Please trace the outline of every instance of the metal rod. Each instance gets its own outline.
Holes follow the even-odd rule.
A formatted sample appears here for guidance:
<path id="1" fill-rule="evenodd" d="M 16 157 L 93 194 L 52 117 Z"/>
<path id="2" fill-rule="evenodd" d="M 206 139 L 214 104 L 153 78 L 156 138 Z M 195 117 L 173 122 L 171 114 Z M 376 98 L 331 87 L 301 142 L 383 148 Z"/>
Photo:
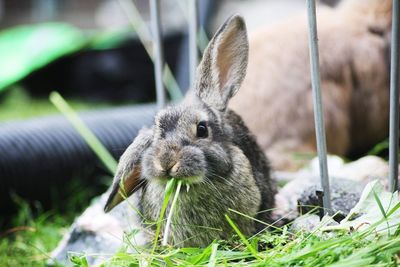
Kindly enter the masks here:
<path id="1" fill-rule="evenodd" d="M 203 26 L 205 25 L 201 25 L 201 4 L 203 4 L 204 3 L 197 0 L 197 6 L 196 4 L 197 10 L 197 18 L 198 16 L 197 22 L 198 24 L 197 29 L 197 45 L 199 54 L 202 54 L 209 42 L 209 39 L 207 34 Z M 186 0 L 180 0 L 176 2 L 178 3 L 178 5 L 182 11 L 185 18 L 188 22 L 189 24 L 189 12 L 186 12 L 187 10 Z M 203 1 L 206 2 L 208 1 Z"/>
<path id="2" fill-rule="evenodd" d="M 118 0 L 117 3 L 119 3 L 121 9 L 129 21 L 130 23 L 144 47 L 147 53 L 154 63 L 154 59 L 151 42 L 151 33 L 135 5 L 135 3 L 130 0 Z M 183 96 L 175 78 L 173 75 L 171 70 L 167 63 L 164 62 L 164 74 L 163 78 L 164 84 L 168 91 L 172 101 L 177 102 L 181 100 Z"/>
<path id="3" fill-rule="evenodd" d="M 398 63 L 399 59 L 399 0 L 393 0 L 392 13 L 392 23 L 391 58 L 390 85 L 390 113 L 389 156 L 389 166 L 390 170 L 389 175 L 389 186 L 392 193 L 398 189 L 398 152 L 399 140 L 398 142 L 399 134 L 398 130 L 399 124 L 399 67 Z"/>
<path id="4" fill-rule="evenodd" d="M 309 36 L 309 42 L 310 62 L 312 85 L 314 114 L 316 137 L 321 179 L 321 183 L 323 191 L 323 204 L 325 213 L 327 213 L 331 210 L 330 193 L 329 180 L 327 164 L 327 155 L 323 114 L 322 101 L 320 83 L 319 57 L 318 46 L 317 28 L 316 15 L 315 0 L 307 0 Z"/>
<path id="5" fill-rule="evenodd" d="M 195 80 L 196 70 L 198 63 L 198 52 L 197 45 L 198 23 L 198 19 L 197 0 L 189 0 L 189 50 L 190 80 L 190 86 L 194 85 Z"/>
<path id="6" fill-rule="evenodd" d="M 31 2 L 33 6 L 31 14 L 33 20 L 36 21 L 41 21 L 54 20 L 59 10 L 59 5 L 58 1 L 54 0 L 35 0 Z"/>
<path id="7" fill-rule="evenodd" d="M 157 106 L 159 110 L 165 107 L 166 102 L 166 98 L 163 81 L 163 75 L 164 61 L 162 41 L 161 34 L 161 23 L 160 4 L 160 0 L 150 0 L 150 10 L 151 16 L 152 36 L 153 46 L 154 66 L 156 86 L 156 94 Z"/>

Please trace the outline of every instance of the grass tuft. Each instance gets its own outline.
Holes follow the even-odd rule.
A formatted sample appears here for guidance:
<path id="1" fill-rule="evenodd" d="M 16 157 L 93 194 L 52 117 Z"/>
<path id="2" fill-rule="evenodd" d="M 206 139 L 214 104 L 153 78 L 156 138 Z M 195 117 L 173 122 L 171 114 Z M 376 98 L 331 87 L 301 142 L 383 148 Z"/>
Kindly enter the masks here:
<path id="1" fill-rule="evenodd" d="M 153 255 L 158 245 L 159 236 L 161 231 L 162 224 L 166 210 L 173 192 L 176 186 L 176 179 L 170 179 L 167 183 L 166 185 L 163 202 L 159 217 L 157 223 L 155 235 L 153 243 L 153 248 L 152 253 Z"/>
<path id="2" fill-rule="evenodd" d="M 262 259 L 261 258 L 258 253 L 255 249 L 248 241 L 244 235 L 230 218 L 226 213 L 225 216 L 225 217 L 229 224 L 234 230 L 236 233 L 240 238 L 243 243 L 247 248 L 253 255 L 255 258 L 260 259 Z"/>
<path id="3" fill-rule="evenodd" d="M 168 215 L 164 233 L 163 238 L 162 245 L 165 246 L 168 244 L 168 240 L 170 225 L 171 225 L 172 217 L 177 201 L 180 191 L 182 183 L 182 181 L 178 181 L 175 194 L 171 205 L 170 210 Z M 173 178 L 172 180 L 174 180 Z"/>

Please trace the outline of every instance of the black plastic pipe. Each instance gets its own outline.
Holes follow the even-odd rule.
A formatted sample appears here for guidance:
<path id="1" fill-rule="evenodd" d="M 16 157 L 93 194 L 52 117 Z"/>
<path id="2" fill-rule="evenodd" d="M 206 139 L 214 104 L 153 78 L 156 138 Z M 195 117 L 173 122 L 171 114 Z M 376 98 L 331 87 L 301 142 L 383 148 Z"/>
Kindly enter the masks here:
<path id="1" fill-rule="evenodd" d="M 61 187 L 73 178 L 86 179 L 93 179 L 101 173 L 106 173 L 105 169 L 95 155 L 82 138 L 65 118 L 61 116 L 56 116 L 33 119 L 27 121 L 0 123 L 0 214 L 7 213 L 11 210 L 11 201 L 8 193 L 13 191 L 24 198 L 32 200 L 43 200 L 49 197 L 49 189 L 53 186 Z M 119 158 L 126 148 L 133 140 L 141 128 L 146 125 L 151 125 L 156 109 L 154 104 L 131 107 L 119 108 L 93 112 L 82 113 L 80 116 L 83 120 L 115 158 Z"/>

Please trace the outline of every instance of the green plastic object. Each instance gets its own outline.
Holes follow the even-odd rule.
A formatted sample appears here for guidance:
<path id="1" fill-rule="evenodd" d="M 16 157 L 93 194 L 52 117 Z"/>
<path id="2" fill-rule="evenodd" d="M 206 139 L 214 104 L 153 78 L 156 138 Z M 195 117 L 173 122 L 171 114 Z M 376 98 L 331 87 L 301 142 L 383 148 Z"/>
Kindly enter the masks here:
<path id="1" fill-rule="evenodd" d="M 60 23 L 44 23 L 44 24 L 21 26 L 5 30 L 0 33 L 0 92 L 12 84 L 27 76 L 31 72 L 40 68 L 60 57 L 77 51 L 81 49 L 87 44 L 87 40 L 81 31 L 68 24 Z"/>

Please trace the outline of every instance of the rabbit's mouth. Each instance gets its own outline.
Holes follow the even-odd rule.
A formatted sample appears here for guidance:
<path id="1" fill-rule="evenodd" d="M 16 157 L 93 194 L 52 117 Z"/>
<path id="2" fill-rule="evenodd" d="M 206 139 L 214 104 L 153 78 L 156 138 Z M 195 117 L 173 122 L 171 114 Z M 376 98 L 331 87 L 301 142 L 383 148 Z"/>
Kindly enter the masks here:
<path id="1" fill-rule="evenodd" d="M 195 176 L 177 177 L 172 176 L 156 177 L 156 179 L 155 179 L 158 183 L 165 184 L 171 179 L 176 179 L 176 180 L 181 182 L 183 184 L 181 185 L 189 186 L 194 184 L 198 184 L 202 182 L 203 180 L 203 176 L 201 175 L 193 175 Z"/>
<path id="2" fill-rule="evenodd" d="M 181 181 L 183 185 L 189 185 L 194 184 L 201 183 L 203 180 L 202 176 L 198 176 L 200 175 L 196 176 L 182 177 L 172 177 L 170 178 L 175 178 L 179 181 Z"/>
<path id="3" fill-rule="evenodd" d="M 187 146 L 176 152 L 172 152 L 169 150 L 164 149 L 162 153 L 157 154 L 155 149 L 148 150 L 143 159 L 143 176 L 149 180 L 154 180 L 159 183 L 166 183 L 169 179 L 174 178 L 181 180 L 183 184 L 194 184 L 203 182 L 207 169 L 207 163 L 203 152 L 199 148 Z"/>

